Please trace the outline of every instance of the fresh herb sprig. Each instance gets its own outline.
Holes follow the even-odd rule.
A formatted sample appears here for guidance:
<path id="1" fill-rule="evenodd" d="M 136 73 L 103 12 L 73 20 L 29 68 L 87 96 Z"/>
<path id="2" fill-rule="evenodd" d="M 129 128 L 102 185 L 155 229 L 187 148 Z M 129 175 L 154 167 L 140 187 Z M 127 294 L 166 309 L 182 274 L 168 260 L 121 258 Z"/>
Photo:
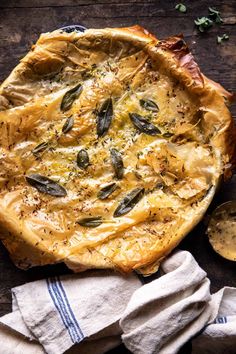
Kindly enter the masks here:
<path id="1" fill-rule="evenodd" d="M 209 13 L 208 17 L 205 16 L 198 18 L 194 21 L 196 26 L 197 26 L 198 30 L 202 33 L 207 31 L 212 27 L 214 23 L 218 24 L 222 24 L 223 22 L 220 11 L 216 10 L 215 8 L 209 7 L 208 8 Z M 220 44 L 224 41 L 229 39 L 229 36 L 226 34 L 221 35 L 223 36 L 217 36 L 217 43 Z"/>
<path id="2" fill-rule="evenodd" d="M 221 35 L 223 36 L 217 36 L 217 43 L 220 44 L 224 41 L 229 39 L 229 36 L 226 34 Z"/>
<path id="3" fill-rule="evenodd" d="M 223 18 L 222 20 L 221 15 L 219 11 L 211 7 L 208 8 L 209 14 L 209 18 L 216 23 L 219 24 L 223 23 Z"/>
<path id="4" fill-rule="evenodd" d="M 207 31 L 211 26 L 212 28 L 213 22 L 213 21 L 207 17 L 201 17 L 194 21 L 194 22 L 198 28 L 199 31 L 203 33 L 203 32 Z"/>
<path id="5" fill-rule="evenodd" d="M 186 13 L 187 9 L 186 5 L 185 5 L 181 3 L 177 4 L 177 6 L 176 4 L 175 9 L 179 11 L 179 12 Z"/>
<path id="6" fill-rule="evenodd" d="M 200 32 L 204 32 L 208 30 L 208 29 L 212 27 L 213 23 L 217 23 L 218 24 L 223 23 L 220 12 L 217 10 L 211 7 L 208 8 L 209 14 L 209 16 L 207 17 L 205 16 L 198 18 L 194 21 Z"/>

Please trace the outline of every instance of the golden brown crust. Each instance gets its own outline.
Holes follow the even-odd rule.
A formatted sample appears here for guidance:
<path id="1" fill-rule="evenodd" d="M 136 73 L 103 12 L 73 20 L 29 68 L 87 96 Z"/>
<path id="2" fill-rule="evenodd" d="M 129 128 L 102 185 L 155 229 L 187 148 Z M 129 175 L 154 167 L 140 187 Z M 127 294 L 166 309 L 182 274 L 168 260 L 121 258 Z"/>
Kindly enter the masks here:
<path id="1" fill-rule="evenodd" d="M 183 68 L 186 69 L 196 83 L 200 85 L 203 85 L 203 77 L 197 64 L 194 60 L 193 55 L 191 54 L 187 45 L 183 39 L 183 38 L 182 34 L 181 36 L 171 37 L 159 42 L 158 44 L 161 48 L 165 50 L 166 49 L 172 53 L 174 58 L 178 61 L 178 65 Z"/>
<path id="2" fill-rule="evenodd" d="M 228 164 L 224 171 L 224 178 L 227 179 L 231 177 L 232 171 L 235 167 L 236 159 L 236 128 L 232 117 L 222 101 L 222 97 L 228 105 L 234 101 L 234 94 L 230 93 L 219 84 L 210 79 L 203 74 L 201 72 L 199 67 L 195 61 L 193 56 L 190 52 L 184 40 L 182 35 L 174 37 L 171 37 L 159 42 L 158 45 L 172 53 L 174 58 L 178 61 L 178 65 L 186 70 L 193 80 L 192 89 L 196 84 L 204 90 L 204 94 L 210 99 L 207 104 L 211 105 L 212 109 L 214 107 L 216 114 L 219 114 L 218 107 L 224 107 L 224 112 L 222 112 L 221 121 L 225 123 L 223 135 L 224 141 L 220 141 L 220 144 L 224 149 L 223 153 L 229 156 Z M 211 88 L 214 91 L 213 95 L 210 95 Z M 222 140 L 219 136 L 218 140 Z M 200 94 L 203 94 L 202 89 Z"/>
<path id="3" fill-rule="evenodd" d="M 147 30 L 142 27 L 138 25 L 136 25 L 131 27 L 117 28 L 118 31 L 119 29 L 120 33 L 123 33 L 138 36 L 141 38 L 143 38 L 146 40 L 151 40 L 155 42 L 157 41 L 157 40 L 156 36 Z"/>
<path id="4" fill-rule="evenodd" d="M 143 58 L 150 57 L 153 62 L 160 70 L 181 84 L 196 105 L 202 115 L 201 121 L 203 133 L 214 152 L 216 175 L 211 189 L 199 199 L 197 207 L 190 212 L 189 219 L 180 220 L 173 237 L 161 245 L 155 244 L 150 249 L 145 244 L 145 232 L 149 237 L 145 221 L 145 204 L 141 217 L 137 210 L 125 220 L 126 226 L 120 232 L 123 236 L 121 245 L 116 244 L 113 235 L 108 237 L 106 244 L 92 243 L 82 249 L 77 246 L 70 249 L 57 249 L 54 253 L 47 247 L 47 243 L 35 243 L 36 238 L 32 229 L 21 224 L 14 213 L 10 214 L 6 204 L 11 204 L 10 197 L 0 205 L 0 221 L 11 233 L 3 241 L 6 246 L 15 257 L 16 264 L 25 268 L 29 264 L 47 264 L 63 261 L 76 272 L 89 268 L 114 268 L 126 272 L 136 269 L 140 269 L 147 273 L 154 270 L 161 259 L 168 254 L 199 221 L 209 205 L 222 173 L 228 176 L 230 171 L 235 149 L 235 131 L 232 118 L 225 103 L 233 97 L 219 85 L 206 78 L 200 70 L 182 37 L 178 36 L 159 41 L 155 36 L 139 26 L 129 28 L 91 29 L 80 35 L 74 33 L 68 34 L 57 31 L 42 35 L 37 43 L 11 74 L 0 88 L 0 110 L 4 111 L 1 117 L 6 120 L 20 120 L 20 113 L 21 109 L 30 116 L 34 116 L 40 113 L 40 104 L 46 104 L 45 116 L 50 117 L 61 98 L 60 90 L 70 83 L 71 78 L 66 75 L 75 69 L 76 75 L 82 75 L 85 65 L 80 59 L 87 47 L 92 48 L 92 53 L 90 61 L 102 60 L 105 55 L 117 55 L 120 60 L 126 59 L 127 53 L 141 53 L 140 68 L 143 64 Z M 134 241 L 132 245 L 134 250 L 129 258 L 124 252 L 124 257 L 118 257 L 120 248 L 128 246 L 130 236 L 129 230 L 133 228 L 132 234 L 140 232 L 141 251 L 139 258 Z M 62 87 L 54 81 L 52 86 L 43 84 L 62 71 L 64 73 Z M 135 230 L 136 226 L 131 223 L 133 215 L 138 217 L 143 228 Z M 130 66 L 133 71 L 137 64 L 130 59 Z M 126 79 L 128 72 L 123 72 L 121 81 Z M 50 102 L 51 93 L 57 98 Z M 154 200 L 153 205 L 162 213 L 161 206 L 156 207 Z M 117 83 L 116 93 L 119 97 L 119 88 Z M 172 148 L 179 145 L 173 141 Z M 65 141 L 65 146 L 71 141 Z M 142 77 L 137 81 L 142 82 Z M 77 51 L 81 53 L 79 57 Z M 136 82 L 131 83 L 135 86 Z"/>

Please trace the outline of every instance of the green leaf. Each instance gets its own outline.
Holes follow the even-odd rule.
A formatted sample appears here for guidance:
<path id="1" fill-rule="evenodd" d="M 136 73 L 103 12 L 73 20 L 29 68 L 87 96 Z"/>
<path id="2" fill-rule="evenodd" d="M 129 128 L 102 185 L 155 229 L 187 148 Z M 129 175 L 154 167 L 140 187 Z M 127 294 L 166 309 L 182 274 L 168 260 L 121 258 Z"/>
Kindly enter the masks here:
<path id="1" fill-rule="evenodd" d="M 86 170 L 90 163 L 89 158 L 89 156 L 86 150 L 84 149 L 82 149 L 78 152 L 77 157 L 77 163 L 78 167 L 84 170 Z"/>
<path id="2" fill-rule="evenodd" d="M 83 85 L 79 84 L 77 85 L 65 93 L 62 99 L 60 107 L 61 111 L 64 111 L 62 112 L 69 110 L 76 99 L 79 98 L 79 97 L 82 92 L 83 87 L 81 86 Z"/>
<path id="3" fill-rule="evenodd" d="M 103 103 L 98 113 L 97 120 L 97 133 L 98 137 L 101 137 L 105 135 L 108 131 L 112 121 L 113 115 L 113 103 L 111 98 L 107 98 Z"/>
<path id="4" fill-rule="evenodd" d="M 102 200 L 107 199 L 117 188 L 117 187 L 116 183 L 112 183 L 104 187 L 98 192 L 97 197 Z"/>
<path id="5" fill-rule="evenodd" d="M 64 197 L 68 194 L 67 193 L 64 187 L 61 186 L 61 185 L 47 177 L 39 174 L 32 174 L 25 177 L 27 182 L 33 187 L 37 189 L 39 192 L 51 195 L 51 196 L 60 197 Z"/>
<path id="6" fill-rule="evenodd" d="M 187 9 L 187 8 L 184 4 L 180 3 L 176 5 L 175 8 L 175 9 L 179 11 L 179 12 L 186 13 Z"/>
<path id="7" fill-rule="evenodd" d="M 161 132 L 158 127 L 157 127 L 151 123 L 146 119 L 140 115 L 136 113 L 129 113 L 129 116 L 131 120 L 134 125 L 139 131 L 144 133 L 148 135 L 155 136 L 161 134 Z"/>
<path id="8" fill-rule="evenodd" d="M 222 23 L 223 23 L 223 18 L 222 20 L 220 12 L 215 9 L 211 7 L 208 8 L 209 12 L 209 16 L 214 22 L 219 24 Z"/>
<path id="9" fill-rule="evenodd" d="M 143 99 L 140 99 L 139 104 L 140 102 L 141 107 L 145 109 L 155 113 L 159 112 L 159 108 L 157 104 L 154 101 L 146 99 L 147 100 Z"/>
<path id="10" fill-rule="evenodd" d="M 115 177 L 118 179 L 122 179 L 124 174 L 124 166 L 122 156 L 120 152 L 117 149 L 113 148 L 109 150 L 111 151 L 110 152 L 112 165 L 114 169 L 115 173 Z"/>
<path id="11" fill-rule="evenodd" d="M 144 195 L 145 189 L 143 188 L 135 188 L 135 189 L 128 193 L 119 204 L 114 212 L 113 217 L 119 217 L 124 215 L 131 211 L 138 203 L 142 198 Z"/>
<path id="12" fill-rule="evenodd" d="M 230 39 L 228 38 L 230 37 L 226 34 L 221 35 L 223 36 L 217 36 L 217 43 L 220 44 L 222 43 L 222 41 Z"/>
<path id="13" fill-rule="evenodd" d="M 173 136 L 174 134 L 170 132 L 167 132 L 162 135 L 164 138 L 169 138 Z"/>
<path id="14" fill-rule="evenodd" d="M 200 18 L 196 18 L 198 19 L 194 21 L 194 22 L 198 28 L 198 29 L 200 32 L 204 32 L 206 31 L 212 26 L 213 22 L 212 20 L 207 17 L 202 17 Z"/>
<path id="15" fill-rule="evenodd" d="M 42 142 L 33 149 L 32 152 L 35 157 L 38 157 L 39 154 L 43 152 L 47 149 L 49 145 L 48 142 Z"/>
<path id="16" fill-rule="evenodd" d="M 91 228 L 100 226 L 102 223 L 102 217 L 100 216 L 96 217 L 89 217 L 83 218 L 77 221 L 77 223 L 81 226 L 87 227 L 91 227 Z"/>
<path id="17" fill-rule="evenodd" d="M 74 124 L 74 120 L 73 116 L 71 116 L 67 118 L 62 128 L 62 132 L 66 134 L 68 132 L 72 129 Z"/>

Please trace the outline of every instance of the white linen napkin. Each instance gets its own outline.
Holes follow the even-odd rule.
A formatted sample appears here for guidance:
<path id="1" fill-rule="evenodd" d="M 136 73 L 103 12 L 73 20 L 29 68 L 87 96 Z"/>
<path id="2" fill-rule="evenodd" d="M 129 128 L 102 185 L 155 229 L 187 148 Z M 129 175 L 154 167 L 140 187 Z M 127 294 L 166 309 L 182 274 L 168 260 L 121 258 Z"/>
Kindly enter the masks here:
<path id="1" fill-rule="evenodd" d="M 32 341 L 36 339 L 42 345 L 37 349 L 40 354 L 43 348 L 49 354 L 58 354 L 63 353 L 70 348 L 76 343 L 80 343 L 78 346 L 79 352 L 88 354 L 91 348 L 91 353 L 103 353 L 111 348 L 120 344 L 121 329 L 118 324 L 120 318 L 133 292 L 142 285 L 139 279 L 134 275 L 123 276 L 114 272 L 102 271 L 93 271 L 80 274 L 60 277 L 51 278 L 30 283 L 12 289 L 13 301 L 13 312 L 1 318 L 0 323 L 6 327 L 12 329 L 16 332 L 20 333 Z M 5 346 L 3 353 L 12 353 L 13 347 L 8 335 L 7 341 L 3 341 Z M 20 352 L 25 354 L 32 353 L 30 343 L 29 351 Z M 104 337 L 109 337 L 105 341 Z M 14 354 L 19 352 L 15 351 Z"/>
<path id="2" fill-rule="evenodd" d="M 162 263 L 162 269 L 166 274 L 157 280 L 145 285 L 136 291 L 131 298 L 121 319 L 120 324 L 123 332 L 122 339 L 128 349 L 133 353 L 142 354 L 146 353 L 171 354 L 177 353 L 180 347 L 193 336 L 197 333 L 214 317 L 210 303 L 211 298 L 209 288 L 210 283 L 206 276 L 206 273 L 202 270 L 189 252 L 183 251 L 174 254 Z"/>
<path id="3" fill-rule="evenodd" d="M 193 354 L 225 354 L 235 354 L 236 342 L 236 288 L 225 288 L 211 296 L 209 289 L 210 282 L 191 254 L 186 251 L 177 251 L 166 259 L 161 266 L 162 276 L 142 286 L 136 275 L 123 276 L 113 272 L 103 271 L 95 271 L 34 282 L 12 289 L 13 299 L 13 312 L 0 318 L 0 337 L 1 349 L 4 354 L 39 354 L 43 353 L 54 354 L 68 353 L 81 354 L 102 354 L 121 343 L 121 338 L 129 350 L 135 354 L 175 354 L 185 342 L 193 338 Z"/>
<path id="4" fill-rule="evenodd" d="M 213 321 L 206 326 L 200 335 L 197 336 L 192 342 L 192 354 L 197 354 L 201 353 L 208 354 L 236 354 L 236 289 L 229 287 L 225 287 L 216 293 L 212 295 L 211 304 L 212 302 L 213 307 L 217 309 L 217 314 Z"/>

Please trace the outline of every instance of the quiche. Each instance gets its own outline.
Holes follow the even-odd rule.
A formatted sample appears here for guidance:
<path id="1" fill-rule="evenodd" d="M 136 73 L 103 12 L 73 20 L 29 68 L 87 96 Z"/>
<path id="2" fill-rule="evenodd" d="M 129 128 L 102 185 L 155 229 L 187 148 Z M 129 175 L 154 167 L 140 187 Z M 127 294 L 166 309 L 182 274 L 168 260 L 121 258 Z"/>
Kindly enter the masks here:
<path id="1" fill-rule="evenodd" d="M 37 42 L 0 87 L 0 185 L 0 209 L 1 239 L 16 265 L 24 269 L 33 266 L 63 262 L 76 272 L 91 268 L 112 268 L 125 273 L 135 270 L 147 275 L 154 272 L 163 258 L 174 249 L 203 216 L 213 197 L 221 177 L 229 175 L 234 148 L 234 129 L 231 115 L 227 107 L 232 96 L 220 86 L 207 78 L 202 74 L 186 44 L 181 36 L 160 40 L 140 26 L 127 28 L 88 29 L 83 33 L 66 33 L 59 30 L 41 35 Z"/>

